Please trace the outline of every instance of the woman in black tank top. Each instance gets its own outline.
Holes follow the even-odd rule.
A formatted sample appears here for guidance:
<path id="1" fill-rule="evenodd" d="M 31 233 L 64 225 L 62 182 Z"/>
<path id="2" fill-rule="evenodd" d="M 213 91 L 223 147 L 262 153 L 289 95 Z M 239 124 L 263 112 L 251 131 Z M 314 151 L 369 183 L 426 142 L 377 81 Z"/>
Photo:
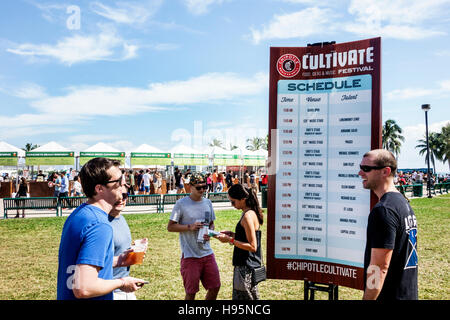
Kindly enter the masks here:
<path id="1" fill-rule="evenodd" d="M 16 194 L 16 198 L 25 198 L 27 197 L 27 193 L 29 193 L 29 187 L 27 182 L 25 178 L 23 177 L 22 177 Z M 25 218 L 25 211 L 26 210 L 22 209 L 22 218 Z M 15 217 L 15 218 L 19 218 L 19 209 L 17 209 L 17 213 Z M 23 202 L 25 201 L 16 200 L 16 202 Z"/>
<path id="2" fill-rule="evenodd" d="M 260 226 L 263 224 L 263 215 L 255 191 L 244 187 L 240 184 L 235 184 L 228 190 L 228 196 L 233 206 L 237 209 L 243 210 L 241 216 L 236 226 L 235 232 L 229 231 L 222 231 L 216 238 L 225 243 L 229 243 L 234 246 L 233 257 L 234 274 L 233 275 L 233 300 L 254 300 L 259 299 L 259 294 L 257 285 L 252 282 L 252 269 L 262 265 L 261 234 Z"/>

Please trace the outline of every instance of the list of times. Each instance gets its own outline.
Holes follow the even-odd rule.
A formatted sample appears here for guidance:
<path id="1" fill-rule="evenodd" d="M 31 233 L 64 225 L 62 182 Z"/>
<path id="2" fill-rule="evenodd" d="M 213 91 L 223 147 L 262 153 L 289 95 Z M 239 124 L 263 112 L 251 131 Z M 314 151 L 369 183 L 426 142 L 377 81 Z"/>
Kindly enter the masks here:
<path id="1" fill-rule="evenodd" d="M 370 150 L 371 142 L 371 134 L 372 80 L 370 74 L 339 78 L 304 80 L 279 80 L 277 95 L 277 118 L 278 138 L 275 227 L 275 258 L 314 260 L 363 267 L 367 220 L 370 209 L 370 192 L 362 187 L 361 179 L 358 175 L 360 161 L 364 153 Z"/>

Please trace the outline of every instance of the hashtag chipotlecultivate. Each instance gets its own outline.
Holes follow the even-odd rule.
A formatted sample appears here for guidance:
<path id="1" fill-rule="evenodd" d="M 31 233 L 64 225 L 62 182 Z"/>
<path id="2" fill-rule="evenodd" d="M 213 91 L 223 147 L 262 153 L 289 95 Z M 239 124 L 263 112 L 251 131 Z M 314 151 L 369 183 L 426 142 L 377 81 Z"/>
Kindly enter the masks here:
<path id="1" fill-rule="evenodd" d="M 343 267 L 325 264 L 320 264 L 312 262 L 287 262 L 287 270 L 299 271 L 318 272 L 322 273 L 335 275 L 347 277 L 355 279 L 357 278 L 357 270 L 352 268 Z"/>

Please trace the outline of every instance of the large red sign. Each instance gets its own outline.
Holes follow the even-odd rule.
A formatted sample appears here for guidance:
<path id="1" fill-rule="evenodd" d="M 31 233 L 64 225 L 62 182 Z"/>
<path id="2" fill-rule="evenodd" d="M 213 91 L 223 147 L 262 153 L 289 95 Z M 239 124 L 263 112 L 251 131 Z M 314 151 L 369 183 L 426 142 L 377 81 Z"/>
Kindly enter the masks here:
<path id="1" fill-rule="evenodd" d="M 274 47 L 270 48 L 269 147 L 270 170 L 268 194 L 267 272 L 270 279 L 294 279 L 347 286 L 352 288 L 363 289 L 363 262 L 365 246 L 367 218 L 371 208 L 376 202 L 375 196 L 363 188 L 358 174 L 360 161 L 365 152 L 381 147 L 381 53 L 381 38 L 374 38 L 360 41 L 320 46 L 296 47 Z"/>

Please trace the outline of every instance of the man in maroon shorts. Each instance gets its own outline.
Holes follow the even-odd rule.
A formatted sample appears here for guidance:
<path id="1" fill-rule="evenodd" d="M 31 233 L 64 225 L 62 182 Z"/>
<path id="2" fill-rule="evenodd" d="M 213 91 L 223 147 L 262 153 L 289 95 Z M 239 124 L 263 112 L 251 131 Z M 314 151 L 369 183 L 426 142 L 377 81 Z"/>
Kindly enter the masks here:
<path id="1" fill-rule="evenodd" d="M 206 226 L 210 229 L 214 229 L 215 214 L 210 200 L 203 197 L 204 192 L 207 189 L 206 180 L 202 175 L 196 173 L 191 176 L 190 180 L 191 190 L 191 194 L 177 201 L 172 211 L 167 228 L 169 232 L 179 232 L 179 236 L 182 254 L 180 271 L 182 276 L 186 294 L 185 300 L 194 300 L 196 294 L 199 290 L 199 282 L 201 281 L 207 292 L 205 300 L 216 300 L 221 285 L 219 272 L 213 251 L 210 246 L 209 240 L 209 236 L 199 237 L 199 232 Z"/>

